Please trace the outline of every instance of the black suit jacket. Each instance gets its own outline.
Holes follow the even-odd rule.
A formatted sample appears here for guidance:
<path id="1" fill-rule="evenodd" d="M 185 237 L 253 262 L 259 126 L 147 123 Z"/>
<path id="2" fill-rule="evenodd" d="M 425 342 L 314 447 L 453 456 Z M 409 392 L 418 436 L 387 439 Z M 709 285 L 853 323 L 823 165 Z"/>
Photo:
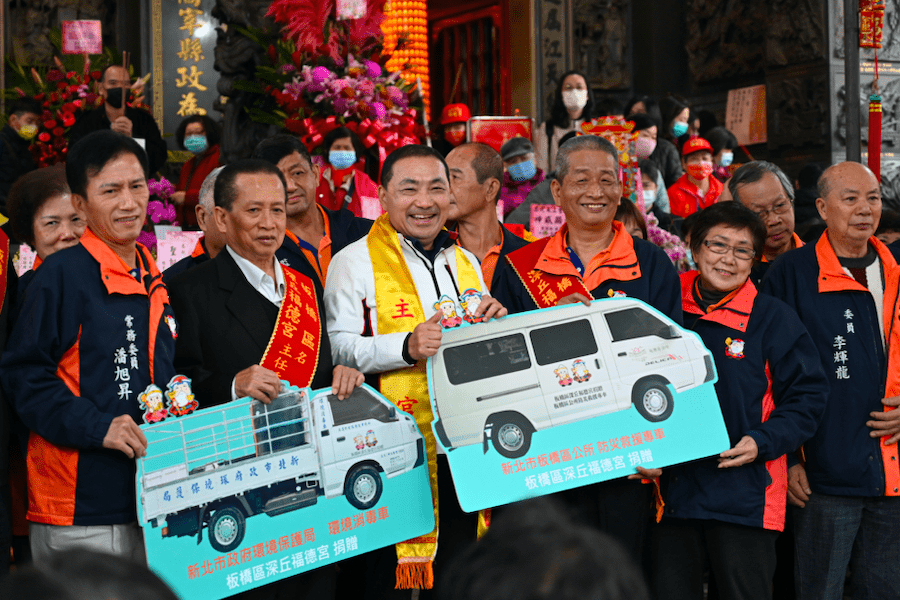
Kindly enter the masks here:
<path id="1" fill-rule="evenodd" d="M 171 304 L 179 326 L 179 335 L 176 341 L 175 367 L 178 373 L 186 375 L 192 379 L 192 388 L 202 408 L 230 401 L 232 381 L 237 373 L 261 361 L 277 320 L 278 308 L 251 286 L 228 251 L 224 249 L 216 257 L 174 277 L 168 285 Z M 332 378 L 332 361 L 330 345 L 325 326 L 325 312 L 321 298 L 317 295 L 321 327 L 321 340 L 317 368 L 312 384 L 313 389 L 330 387 Z"/>

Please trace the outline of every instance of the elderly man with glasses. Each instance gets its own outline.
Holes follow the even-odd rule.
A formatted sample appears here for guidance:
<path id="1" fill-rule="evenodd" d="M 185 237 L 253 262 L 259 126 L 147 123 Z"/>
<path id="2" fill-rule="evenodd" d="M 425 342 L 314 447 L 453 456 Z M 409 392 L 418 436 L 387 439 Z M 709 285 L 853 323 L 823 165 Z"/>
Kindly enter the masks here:
<path id="1" fill-rule="evenodd" d="M 729 181 L 728 188 L 734 200 L 739 202 L 758 215 L 766 227 L 766 236 L 762 254 L 759 261 L 754 265 L 750 279 L 758 286 L 773 260 L 785 252 L 803 246 L 803 243 L 794 231 L 795 226 L 794 207 L 794 190 L 788 178 L 778 166 L 766 161 L 753 161 L 738 168 Z"/>

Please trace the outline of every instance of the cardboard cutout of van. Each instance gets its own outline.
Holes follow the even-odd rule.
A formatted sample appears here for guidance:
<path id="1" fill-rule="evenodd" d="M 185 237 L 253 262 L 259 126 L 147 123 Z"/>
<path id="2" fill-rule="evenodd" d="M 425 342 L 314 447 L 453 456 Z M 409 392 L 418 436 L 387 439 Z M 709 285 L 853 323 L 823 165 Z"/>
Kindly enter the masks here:
<path id="1" fill-rule="evenodd" d="M 342 402 L 325 390 L 300 389 L 286 385 L 281 395 L 268 405 L 247 398 L 141 427 L 148 440 L 147 455 L 138 461 L 137 483 L 138 515 L 142 525 L 149 566 L 183 598 L 218 599 L 433 531 L 434 519 L 424 442 L 413 418 L 369 386 L 361 386 Z"/>
<path id="2" fill-rule="evenodd" d="M 696 334 L 683 328 L 649 305 L 633 298 L 609 298 L 583 304 L 561 306 L 519 314 L 486 323 L 444 332 L 441 349 L 428 363 L 429 386 L 435 419 L 432 424 L 438 443 L 446 450 L 461 507 L 468 512 L 632 474 L 637 465 L 658 468 L 716 454 L 730 446 L 714 387 L 717 377 L 711 354 Z"/>

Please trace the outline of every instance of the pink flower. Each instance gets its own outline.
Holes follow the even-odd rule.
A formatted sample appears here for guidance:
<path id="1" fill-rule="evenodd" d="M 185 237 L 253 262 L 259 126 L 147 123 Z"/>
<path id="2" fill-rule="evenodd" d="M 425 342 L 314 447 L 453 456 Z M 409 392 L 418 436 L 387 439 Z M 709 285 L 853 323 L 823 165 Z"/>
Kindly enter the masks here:
<path id="1" fill-rule="evenodd" d="M 334 98 L 333 105 L 335 114 L 343 116 L 346 116 L 350 109 L 350 100 L 342 96 L 338 96 Z"/>
<path id="2" fill-rule="evenodd" d="M 319 84 L 324 84 L 333 74 L 329 69 L 323 66 L 319 66 L 314 68 L 313 67 L 311 74 L 313 82 Z"/>
<path id="3" fill-rule="evenodd" d="M 386 89 L 387 96 L 395 103 L 405 103 L 406 99 L 406 95 L 398 88 L 394 86 L 388 86 Z"/>
<path id="4" fill-rule="evenodd" d="M 331 92 L 336 94 L 345 88 L 351 85 L 349 81 L 345 79 L 334 79 L 328 83 L 328 87 L 331 91 Z"/>
<path id="5" fill-rule="evenodd" d="M 164 200 L 170 197 L 175 191 L 175 186 L 164 177 L 160 177 L 159 181 L 152 179 L 148 180 L 148 190 L 152 196 L 154 195 Z"/>
<path id="6" fill-rule="evenodd" d="M 284 75 L 285 74 L 295 71 L 296 69 L 295 65 L 291 64 L 285 64 L 281 66 L 281 71 Z"/>
<path id="7" fill-rule="evenodd" d="M 382 76 L 382 69 L 380 65 L 372 61 L 367 60 L 363 62 L 366 69 L 366 73 L 367 77 L 372 78 L 376 78 Z"/>
<path id="8" fill-rule="evenodd" d="M 380 102 L 373 102 L 369 104 L 370 112 L 370 118 L 380 121 L 386 119 L 388 112 L 384 104 Z"/>
<path id="9" fill-rule="evenodd" d="M 356 84 L 356 90 L 358 95 L 365 97 L 370 97 L 374 95 L 375 91 L 375 85 L 372 81 L 368 80 L 358 80 Z"/>

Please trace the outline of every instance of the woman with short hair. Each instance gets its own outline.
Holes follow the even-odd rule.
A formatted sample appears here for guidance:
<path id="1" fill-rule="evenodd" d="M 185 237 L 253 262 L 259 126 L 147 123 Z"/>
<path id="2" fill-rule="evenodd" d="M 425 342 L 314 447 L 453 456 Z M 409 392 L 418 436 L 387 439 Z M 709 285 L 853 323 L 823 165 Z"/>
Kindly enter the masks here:
<path id="1" fill-rule="evenodd" d="M 703 573 L 707 565 L 723 600 L 772 598 L 772 583 L 775 566 L 775 540 L 784 527 L 787 498 L 787 460 L 796 461 L 795 451 L 815 432 L 823 412 L 829 388 L 812 339 L 793 310 L 781 301 L 758 292 L 749 278 L 752 264 L 760 257 L 767 230 L 758 217 L 737 202 L 718 203 L 699 212 L 690 232 L 691 248 L 698 270 L 681 275 L 684 325 L 698 334 L 713 356 L 718 377 L 715 387 L 732 448 L 717 456 L 665 469 L 660 480 L 665 504 L 664 516 L 651 535 L 654 587 L 658 600 L 703 599 Z"/>

